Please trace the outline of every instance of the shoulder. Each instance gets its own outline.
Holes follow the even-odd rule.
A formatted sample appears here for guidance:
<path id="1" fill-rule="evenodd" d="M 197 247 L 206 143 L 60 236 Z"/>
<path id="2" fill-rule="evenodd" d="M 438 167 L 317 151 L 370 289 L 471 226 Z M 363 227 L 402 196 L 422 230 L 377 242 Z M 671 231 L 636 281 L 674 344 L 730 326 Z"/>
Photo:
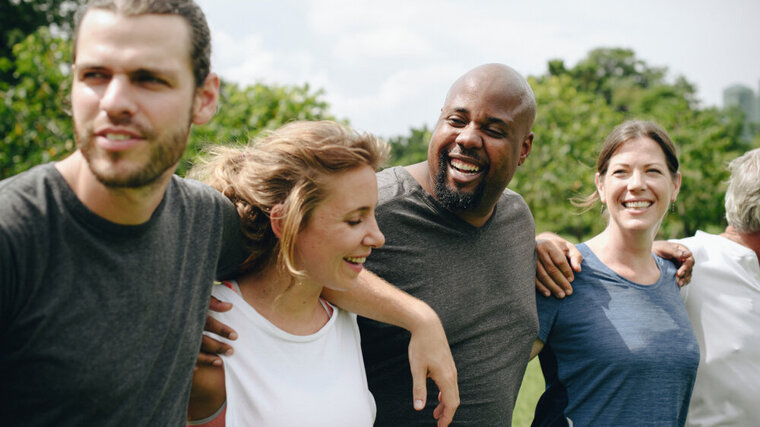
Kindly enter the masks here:
<path id="1" fill-rule="evenodd" d="M 505 189 L 498 201 L 499 209 L 512 213 L 521 215 L 528 216 L 532 219 L 532 215 L 528 206 L 523 197 L 518 193 L 509 189 Z"/>
<path id="2" fill-rule="evenodd" d="M 56 198 L 60 197 L 59 191 L 63 181 L 51 163 L 37 166 L 20 174 L 8 178 L 0 182 L 0 223 L 5 227 L 13 224 L 30 226 L 37 223 L 40 217 L 47 215 L 54 207 Z"/>
<path id="3" fill-rule="evenodd" d="M 516 229 L 525 230 L 534 233 L 534 223 L 532 214 L 527 204 L 520 194 L 508 189 L 506 189 L 502 194 L 496 206 L 494 221 L 500 224 L 506 224 L 511 229 Z"/>
<path id="4" fill-rule="evenodd" d="M 380 204 L 388 201 L 408 193 L 409 187 L 408 179 L 413 179 L 400 165 L 382 170 L 376 174 L 378 187 L 378 200 Z"/>
<path id="5" fill-rule="evenodd" d="M 188 206 L 196 206 L 201 208 L 212 209 L 228 213 L 235 210 L 234 206 L 230 200 L 221 193 L 213 188 L 201 182 L 191 179 L 182 178 L 178 176 L 174 175 L 167 190 L 167 194 L 171 195 L 182 203 Z"/>
<path id="6" fill-rule="evenodd" d="M 692 253 L 696 261 L 704 258 L 711 251 L 720 251 L 725 245 L 725 238 L 719 235 L 716 235 L 700 231 L 697 231 L 694 236 L 680 239 L 674 239 L 670 241 L 685 245 Z"/>

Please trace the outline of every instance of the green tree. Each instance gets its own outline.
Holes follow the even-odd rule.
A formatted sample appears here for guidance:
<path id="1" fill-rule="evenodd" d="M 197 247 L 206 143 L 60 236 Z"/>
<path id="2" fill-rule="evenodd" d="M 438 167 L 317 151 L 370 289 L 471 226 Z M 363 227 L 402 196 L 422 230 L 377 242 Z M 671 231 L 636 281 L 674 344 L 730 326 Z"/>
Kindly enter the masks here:
<path id="1" fill-rule="evenodd" d="M 0 150 L 0 178 L 15 174 L 37 164 L 61 158 L 74 149 L 73 128 L 68 112 L 69 108 L 68 97 L 70 86 L 70 68 L 66 65 L 71 54 L 70 43 L 60 38 L 53 37 L 47 27 L 41 27 L 34 33 L 26 37 L 22 42 L 15 45 L 13 51 L 13 65 L 16 84 L 0 87 L 0 135 L 2 139 Z"/>
<path id="2" fill-rule="evenodd" d="M 192 162 L 208 144 L 245 144 L 262 131 L 273 130 L 291 121 L 300 120 L 310 120 L 335 119 L 329 112 L 329 104 L 322 99 L 324 94 L 322 90 L 312 90 L 308 83 L 301 86 L 287 86 L 256 84 L 242 88 L 234 83 L 222 82 L 219 105 L 219 110 L 208 124 L 194 127 L 189 144 L 178 170 L 179 174 L 184 175 Z"/>
<path id="3" fill-rule="evenodd" d="M 0 0 L 0 33 L 2 37 L 0 44 L 0 81 L 8 83 L 15 82 L 13 67 L 13 62 L 11 58 L 14 46 L 22 41 L 29 35 L 35 33 L 40 27 L 52 27 L 57 34 L 68 35 L 72 31 L 74 14 L 77 8 L 85 0 Z"/>
<path id="4" fill-rule="evenodd" d="M 425 124 L 423 127 L 418 129 L 414 128 L 410 128 L 410 135 L 406 136 L 396 136 L 389 139 L 388 141 L 391 147 L 391 152 L 390 165 L 394 166 L 399 165 L 407 165 L 417 163 L 427 159 L 427 148 L 432 132 Z"/>

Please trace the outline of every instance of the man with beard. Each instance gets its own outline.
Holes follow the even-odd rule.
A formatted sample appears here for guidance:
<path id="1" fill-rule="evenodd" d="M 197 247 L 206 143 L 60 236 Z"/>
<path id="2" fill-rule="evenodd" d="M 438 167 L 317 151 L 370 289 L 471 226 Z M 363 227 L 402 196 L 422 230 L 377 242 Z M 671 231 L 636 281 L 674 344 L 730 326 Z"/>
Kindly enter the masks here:
<path id="1" fill-rule="evenodd" d="M 510 425 L 514 405 L 538 326 L 534 292 L 534 223 L 528 207 L 520 195 L 506 188 L 518 166 L 524 162 L 532 148 L 535 99 L 527 81 L 509 66 L 488 64 L 473 69 L 455 81 L 448 93 L 429 145 L 427 162 L 387 169 L 378 174 L 379 202 L 376 212 L 378 222 L 386 237 L 385 247 L 374 250 L 366 265 L 370 271 L 431 305 L 442 319 L 457 367 L 461 402 L 456 415 L 456 425 Z M 377 426 L 426 425 L 433 407 L 429 404 L 422 413 L 412 411 L 401 397 L 409 385 L 406 348 L 410 337 L 401 329 L 361 318 L 359 322 L 369 385 L 377 403 Z M 435 387 L 429 387 L 429 402 L 435 402 Z"/>
<path id="2" fill-rule="evenodd" d="M 71 100 L 78 150 L 61 162 L 42 165 L 0 182 L 0 409 L 3 425 L 184 425 L 192 372 L 198 350 L 213 279 L 232 275 L 248 253 L 241 241 L 237 211 L 225 196 L 202 184 L 172 175 L 186 146 L 191 125 L 207 123 L 215 111 L 219 95 L 219 79 L 210 70 L 210 36 L 204 14 L 192 0 L 93 0 L 79 17 L 75 32 Z M 435 314 L 422 303 L 388 286 L 372 288 L 376 299 L 338 301 L 353 310 L 384 320 L 401 319 L 420 339 L 420 370 L 446 373 L 455 369 L 426 364 L 430 352 L 445 361 L 448 348 Z M 442 385 L 452 397 L 446 408 L 449 419 L 456 408 L 456 381 Z"/>

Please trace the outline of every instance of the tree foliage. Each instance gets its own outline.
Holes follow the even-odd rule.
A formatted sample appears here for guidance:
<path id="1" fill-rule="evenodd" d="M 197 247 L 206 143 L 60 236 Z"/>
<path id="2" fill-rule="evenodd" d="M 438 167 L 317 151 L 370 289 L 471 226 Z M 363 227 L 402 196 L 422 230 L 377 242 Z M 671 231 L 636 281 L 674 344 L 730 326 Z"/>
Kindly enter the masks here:
<path id="1" fill-rule="evenodd" d="M 70 88 L 70 69 L 66 64 L 70 56 L 70 43 L 62 39 L 53 37 L 44 26 L 13 47 L 13 61 L 15 84 L 11 85 L 4 83 L 0 88 L 0 136 L 2 140 L 2 146 L 0 150 L 0 178 L 15 174 L 37 164 L 61 158 L 73 150 L 74 146 L 72 121 L 68 113 L 69 109 L 68 96 Z"/>
<path id="2" fill-rule="evenodd" d="M 77 8 L 85 0 L 0 0 L 0 33 L 2 37 L 0 44 L 0 81 L 7 82 L 14 82 L 12 57 L 13 46 L 21 42 L 29 35 L 35 32 L 42 27 L 53 27 L 60 35 L 68 35 L 72 30 L 74 14 Z"/>
<path id="3" fill-rule="evenodd" d="M 178 174 L 184 174 L 192 162 L 202 151 L 204 146 L 211 144 L 241 144 L 246 143 L 263 131 L 273 130 L 288 122 L 298 120 L 310 120 L 335 119 L 329 112 L 329 104 L 322 99 L 323 90 L 312 91 L 309 85 L 293 86 L 266 85 L 259 83 L 249 86 L 241 87 L 233 83 L 222 82 L 218 111 L 208 124 L 194 127 L 187 150 L 178 170 Z"/>
<path id="4" fill-rule="evenodd" d="M 427 159 L 427 151 L 428 143 L 431 137 L 432 131 L 425 125 L 419 129 L 411 128 L 409 136 L 396 136 L 389 139 L 388 141 L 391 147 L 391 165 L 407 165 L 417 163 Z"/>

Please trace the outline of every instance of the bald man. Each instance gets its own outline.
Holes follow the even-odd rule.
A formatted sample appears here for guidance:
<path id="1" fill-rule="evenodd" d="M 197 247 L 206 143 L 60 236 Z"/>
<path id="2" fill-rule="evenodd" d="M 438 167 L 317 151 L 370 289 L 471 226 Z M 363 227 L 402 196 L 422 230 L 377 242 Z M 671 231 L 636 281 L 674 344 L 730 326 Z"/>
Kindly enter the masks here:
<path id="1" fill-rule="evenodd" d="M 499 64 L 486 64 L 471 70 L 454 82 L 447 95 L 429 145 L 427 161 L 404 167 L 391 168 L 378 173 L 379 203 L 376 213 L 379 224 L 386 236 L 386 247 L 374 250 L 366 265 L 372 272 L 431 305 L 443 322 L 457 367 L 461 403 L 454 419 L 454 425 L 510 425 L 514 405 L 538 326 L 535 303 L 534 223 L 528 207 L 520 195 L 506 188 L 518 168 L 530 153 L 534 136 L 531 130 L 536 108 L 534 96 L 526 80 L 512 68 Z M 407 353 L 409 335 L 402 329 L 361 318 L 362 345 L 370 388 L 377 402 L 377 426 L 428 425 L 437 400 L 437 391 L 431 382 L 428 386 L 427 406 L 420 412 L 414 412 L 405 399 L 411 386 Z M 370 274 L 364 274 L 368 281 L 375 280 Z"/>

